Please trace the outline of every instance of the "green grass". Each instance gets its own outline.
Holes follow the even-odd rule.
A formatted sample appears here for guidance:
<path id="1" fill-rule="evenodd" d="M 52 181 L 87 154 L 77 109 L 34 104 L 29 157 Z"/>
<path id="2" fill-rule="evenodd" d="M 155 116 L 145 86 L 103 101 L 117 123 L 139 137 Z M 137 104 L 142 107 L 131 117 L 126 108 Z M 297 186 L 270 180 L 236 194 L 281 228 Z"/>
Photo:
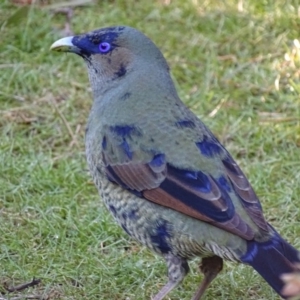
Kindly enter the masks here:
<path id="1" fill-rule="evenodd" d="M 25 16 L 5 22 L 16 10 L 9 0 L 0 3 L 0 171 L 0 291 L 6 299 L 35 294 L 44 295 L 44 299 L 150 299 L 167 281 L 164 261 L 130 239 L 114 222 L 102 204 L 88 174 L 84 151 L 84 129 L 92 98 L 84 63 L 74 55 L 60 55 L 49 51 L 50 45 L 61 36 L 59 31 L 64 25 L 64 18 L 36 5 L 31 7 Z M 169 63 L 182 99 L 212 130 L 227 147 L 246 173 L 260 198 L 267 218 L 292 245 L 300 248 L 300 71 L 300 48 L 296 40 L 300 37 L 299 1 L 273 1 L 267 0 L 239 1 L 229 0 L 225 1 L 170 0 L 145 1 L 123 0 L 119 1 L 98 1 L 95 5 L 75 8 L 72 20 L 72 31 L 79 33 L 110 25 L 123 24 L 133 26 L 146 33 L 161 48 Z M 279 299 L 267 284 L 249 267 L 228 263 L 207 292 L 205 299 Z M 202 277 L 195 262 L 191 263 L 192 271 L 181 286 L 172 292 L 167 299 L 190 299 Z M 34 277 L 42 279 L 41 285 L 19 293 L 5 294 L 5 287 L 29 281 Z"/>

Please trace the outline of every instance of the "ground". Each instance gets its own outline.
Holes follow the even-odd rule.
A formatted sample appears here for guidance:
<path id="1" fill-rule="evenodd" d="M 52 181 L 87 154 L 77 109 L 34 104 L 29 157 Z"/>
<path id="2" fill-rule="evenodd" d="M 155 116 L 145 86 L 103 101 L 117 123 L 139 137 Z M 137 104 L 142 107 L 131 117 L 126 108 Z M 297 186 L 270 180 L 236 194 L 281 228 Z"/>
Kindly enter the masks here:
<path id="1" fill-rule="evenodd" d="M 166 283 L 166 268 L 163 260 L 130 239 L 115 223 L 102 204 L 88 174 L 84 151 L 84 138 L 85 124 L 92 100 L 86 71 L 83 61 L 74 55 L 49 52 L 50 45 L 65 34 L 65 15 L 54 14 L 50 8 L 57 8 L 60 1 L 35 1 L 35 5 L 22 7 L 14 1 L 2 0 L 0 4 L 0 192 L 0 299 L 34 299 L 28 297 L 37 295 L 42 299 L 118 299 L 135 300 L 149 299 Z M 140 29 L 158 45 L 168 60 L 182 100 L 205 122 L 224 144 L 239 163 L 260 197 L 267 220 L 293 245 L 300 249 L 300 214 L 299 207 L 300 185 L 300 25 L 298 1 L 255 0 L 251 1 L 218 0 L 163 0 L 157 1 L 112 0 L 108 1 L 80 1 L 84 6 L 74 6 L 70 29 L 76 34 L 111 25 L 128 25 Z M 205 299 L 279 299 L 267 284 L 250 267 L 229 263 L 225 267 L 207 292 Z M 181 286 L 172 292 L 166 299 L 178 300 L 190 299 L 201 279 L 196 260 L 191 263 L 192 271 Z M 8 293 L 7 288 L 30 281 L 34 278 L 42 280 L 39 284 L 19 292 Z M 71 5 L 76 1 L 66 1 Z"/>

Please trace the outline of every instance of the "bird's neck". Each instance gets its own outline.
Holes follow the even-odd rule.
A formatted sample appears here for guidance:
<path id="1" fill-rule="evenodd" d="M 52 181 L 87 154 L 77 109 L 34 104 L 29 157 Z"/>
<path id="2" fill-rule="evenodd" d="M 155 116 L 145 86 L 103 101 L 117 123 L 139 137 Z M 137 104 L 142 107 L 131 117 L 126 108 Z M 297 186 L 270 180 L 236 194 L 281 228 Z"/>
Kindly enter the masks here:
<path id="1" fill-rule="evenodd" d="M 167 105 L 163 105 L 163 103 L 170 100 L 170 98 L 178 99 L 177 93 L 168 71 L 164 70 L 160 71 L 157 69 L 147 66 L 147 69 L 140 68 L 140 72 L 131 71 L 122 78 L 105 82 L 98 82 L 90 77 L 91 82 L 94 94 L 94 101 L 90 117 L 90 122 L 101 119 L 101 124 L 112 122 L 126 123 L 135 122 L 142 119 L 147 115 L 147 111 L 155 109 L 160 109 L 170 107 L 171 103 Z"/>

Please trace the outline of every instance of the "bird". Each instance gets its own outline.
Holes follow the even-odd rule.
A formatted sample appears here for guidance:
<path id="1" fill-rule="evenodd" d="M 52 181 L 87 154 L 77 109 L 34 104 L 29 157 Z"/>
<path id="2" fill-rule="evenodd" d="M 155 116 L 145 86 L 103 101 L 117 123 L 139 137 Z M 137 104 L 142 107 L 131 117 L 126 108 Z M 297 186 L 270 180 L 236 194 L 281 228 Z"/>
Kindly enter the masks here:
<path id="1" fill-rule="evenodd" d="M 180 99 L 170 74 L 170 68 L 162 53 L 152 40 L 137 29 L 122 25 L 102 28 L 85 33 L 60 39 L 53 43 L 50 50 L 74 53 L 82 57 L 86 64 L 93 97 L 93 102 L 87 122 L 85 140 L 86 158 L 92 178 L 106 207 L 116 221 L 128 235 L 164 258 L 168 269 L 168 281 L 151 299 L 160 300 L 181 283 L 189 271 L 188 261 L 196 257 L 201 257 L 200 269 L 204 276 L 192 299 L 197 300 L 201 298 L 213 280 L 223 268 L 223 259 L 248 265 L 257 271 L 274 290 L 278 294 L 284 299 L 282 274 L 294 272 L 296 264 L 300 262 L 298 251 L 284 239 L 280 235 L 265 219 L 260 201 L 249 181 L 232 156 L 208 128 Z"/>

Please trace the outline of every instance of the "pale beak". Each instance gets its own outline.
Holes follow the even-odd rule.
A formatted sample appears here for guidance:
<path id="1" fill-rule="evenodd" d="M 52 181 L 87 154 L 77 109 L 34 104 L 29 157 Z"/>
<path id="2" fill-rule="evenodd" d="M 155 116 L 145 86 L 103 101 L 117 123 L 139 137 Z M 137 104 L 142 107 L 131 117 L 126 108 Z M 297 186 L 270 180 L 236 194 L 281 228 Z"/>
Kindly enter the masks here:
<path id="1" fill-rule="evenodd" d="M 69 52 L 80 53 L 80 49 L 73 44 L 72 41 L 74 37 L 72 36 L 68 36 L 70 37 L 65 37 L 61 39 L 58 40 L 51 45 L 50 50 L 62 52 Z"/>

